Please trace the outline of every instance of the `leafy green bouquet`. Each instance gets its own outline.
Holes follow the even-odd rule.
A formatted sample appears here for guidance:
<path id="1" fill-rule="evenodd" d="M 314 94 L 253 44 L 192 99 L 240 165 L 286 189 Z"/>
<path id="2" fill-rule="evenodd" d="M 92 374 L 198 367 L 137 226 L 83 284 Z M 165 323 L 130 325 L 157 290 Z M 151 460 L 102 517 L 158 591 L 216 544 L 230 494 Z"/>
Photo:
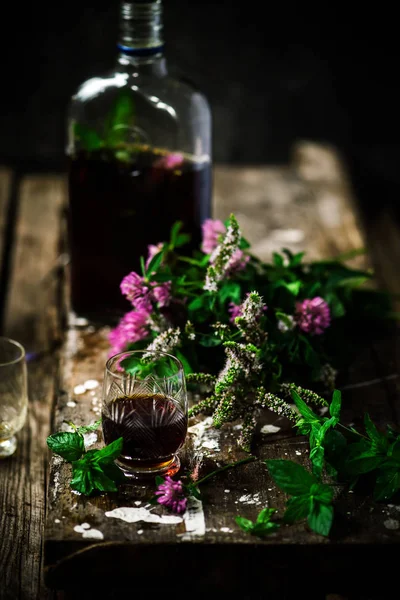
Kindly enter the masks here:
<path id="1" fill-rule="evenodd" d="M 218 428 L 227 422 L 243 419 L 243 426 L 239 445 L 249 452 L 258 416 L 265 407 L 296 422 L 297 414 L 293 407 L 292 394 L 294 389 L 304 399 L 321 403 L 321 397 L 334 391 L 337 373 L 343 373 L 366 334 L 370 335 L 374 325 L 387 323 L 391 308 L 390 296 L 364 284 L 372 279 L 372 272 L 351 268 L 345 264 L 351 255 L 338 259 L 307 262 L 303 253 L 294 254 L 287 249 L 273 255 L 273 262 L 269 264 L 252 255 L 250 245 L 242 236 L 234 214 L 225 222 L 209 219 L 203 225 L 203 239 L 200 247 L 189 254 L 184 251 L 189 238 L 178 221 L 172 228 L 169 240 L 150 247 L 148 257 L 141 259 L 141 273 L 130 272 L 121 283 L 121 292 L 130 301 L 132 308 L 109 334 L 112 355 L 128 350 L 143 349 L 172 353 L 181 360 L 190 386 L 201 392 L 201 400 L 190 408 L 190 416 L 201 413 L 212 414 L 214 426 Z M 128 372 L 132 366 L 127 358 L 123 366 Z"/>

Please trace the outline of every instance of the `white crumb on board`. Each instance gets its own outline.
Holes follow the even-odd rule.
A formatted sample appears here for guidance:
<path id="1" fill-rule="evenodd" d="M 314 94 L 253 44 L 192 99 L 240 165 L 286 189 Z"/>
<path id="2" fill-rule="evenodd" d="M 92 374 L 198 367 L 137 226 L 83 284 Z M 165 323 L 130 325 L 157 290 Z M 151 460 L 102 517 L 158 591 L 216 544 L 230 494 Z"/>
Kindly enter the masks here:
<path id="1" fill-rule="evenodd" d="M 220 530 L 221 532 L 226 533 L 232 533 L 233 531 L 233 529 L 231 529 L 228 527 L 221 527 Z"/>
<path id="2" fill-rule="evenodd" d="M 155 507 L 148 508 L 151 506 L 146 504 L 146 506 L 137 508 L 131 507 L 119 507 L 110 511 L 105 512 L 105 516 L 112 518 L 117 518 L 129 523 L 133 523 L 143 521 L 143 522 L 165 524 L 174 524 L 181 523 L 183 519 L 179 516 L 167 515 L 159 515 L 151 512 Z"/>
<path id="3" fill-rule="evenodd" d="M 281 427 L 278 427 L 271 424 L 267 424 L 262 427 L 260 431 L 264 434 L 272 434 L 276 433 L 281 430 Z"/>
<path id="4" fill-rule="evenodd" d="M 187 508 L 183 516 L 186 532 L 178 535 L 183 541 L 190 541 L 194 538 L 204 536 L 206 531 L 205 523 L 205 519 L 202 502 L 194 497 L 190 497 L 188 500 Z"/>
<path id="5" fill-rule="evenodd" d="M 85 393 L 86 391 L 84 385 L 76 385 L 73 390 L 74 394 L 76 395 L 80 395 Z"/>
<path id="6" fill-rule="evenodd" d="M 188 432 L 193 435 L 193 445 L 195 453 L 199 455 L 204 454 L 203 449 L 219 452 L 220 448 L 219 444 L 220 432 L 213 427 L 213 417 L 208 417 L 188 428 Z"/>
<path id="7" fill-rule="evenodd" d="M 384 523 L 383 523 L 386 528 L 391 530 L 395 530 L 399 529 L 400 525 L 398 521 L 390 518 L 390 519 L 385 520 Z"/>
<path id="8" fill-rule="evenodd" d="M 251 494 L 245 494 L 240 497 L 238 501 L 242 503 L 253 505 L 251 504 L 257 504 L 257 505 L 261 504 L 259 493 L 257 493 L 253 495 Z"/>
<path id="9" fill-rule="evenodd" d="M 89 391 L 89 390 L 93 390 L 97 388 L 99 386 L 99 382 L 98 381 L 93 379 L 88 379 L 90 380 L 86 380 L 83 385 L 84 385 L 85 389 Z"/>
<path id="10" fill-rule="evenodd" d="M 74 531 L 78 533 L 81 533 L 83 538 L 96 539 L 104 539 L 104 535 L 103 534 L 100 530 L 94 529 L 91 528 L 90 524 L 86 523 L 82 523 L 81 525 L 78 525 L 74 527 Z"/>
<path id="11" fill-rule="evenodd" d="M 85 448 L 86 449 L 97 442 L 97 439 L 98 437 L 96 432 L 88 432 L 83 435 Z"/>
<path id="12" fill-rule="evenodd" d="M 66 404 L 66 406 L 71 408 L 76 407 L 76 402 L 72 401 L 68 401 Z"/>

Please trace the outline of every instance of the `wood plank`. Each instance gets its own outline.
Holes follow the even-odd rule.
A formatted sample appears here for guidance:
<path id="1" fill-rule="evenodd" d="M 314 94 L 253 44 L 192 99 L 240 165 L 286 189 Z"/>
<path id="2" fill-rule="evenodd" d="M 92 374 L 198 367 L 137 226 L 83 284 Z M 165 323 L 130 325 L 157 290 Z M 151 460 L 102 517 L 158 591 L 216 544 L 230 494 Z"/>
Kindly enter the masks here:
<path id="1" fill-rule="evenodd" d="M 306 251 L 310 260 L 333 257 L 343 252 L 365 248 L 365 237 L 342 163 L 333 148 L 304 142 L 298 144 L 293 151 L 293 163 L 289 166 L 266 166 L 248 167 L 220 166 L 215 170 L 213 211 L 216 218 L 226 219 L 232 211 L 238 218 L 243 234 L 252 243 L 252 252 L 262 260 L 270 261 L 272 253 L 286 247 L 295 252 Z M 359 257 L 350 264 L 364 268 L 367 264 L 365 257 Z"/>
<path id="2" fill-rule="evenodd" d="M 363 498 L 352 497 L 349 505 L 339 503 L 339 518 L 334 540 L 327 540 L 307 531 L 301 524 L 282 530 L 263 541 L 253 539 L 238 528 L 234 520 L 237 514 L 253 519 L 264 505 L 274 506 L 282 516 L 285 497 L 272 483 L 263 462 L 266 458 L 283 457 L 308 465 L 308 453 L 304 439 L 288 433 L 287 423 L 265 410 L 265 421 L 282 427 L 274 436 L 258 433 L 255 451 L 259 460 L 235 470 L 227 471 L 204 488 L 204 531 L 202 535 L 192 535 L 186 522 L 174 524 L 127 523 L 104 514 L 118 507 L 144 507 L 155 488 L 140 484 L 122 486 L 117 493 L 88 498 L 72 492 L 69 486 L 70 466 L 55 457 L 51 458 L 48 509 L 45 531 L 45 572 L 47 584 L 52 588 L 65 590 L 76 598 L 78 576 L 102 570 L 101 587 L 113 577 L 113 592 L 131 584 L 133 567 L 136 586 L 151 577 L 154 585 L 159 585 L 171 570 L 190 568 L 196 560 L 202 561 L 202 573 L 196 575 L 196 587 L 224 581 L 224 588 L 245 593 L 241 564 L 256 548 L 258 568 L 267 561 L 281 574 L 282 568 L 312 562 L 317 573 L 319 560 L 325 574 L 330 571 L 329 560 L 347 572 L 351 553 L 363 544 L 382 553 L 382 544 L 399 542 L 399 531 L 387 529 L 384 524 L 388 517 L 396 518 L 396 508 L 381 512 Z M 272 252 L 288 246 L 294 252 L 305 250 L 310 259 L 324 258 L 365 246 L 365 238 L 341 161 L 331 148 L 299 143 L 294 153 L 293 164 L 287 167 L 244 167 L 220 166 L 215 169 L 214 188 L 214 216 L 223 219 L 234 212 L 255 254 L 264 260 L 270 260 Z M 62 382 L 55 413 L 54 431 L 66 427 L 64 421 L 87 424 L 99 418 L 101 387 L 79 394 L 73 390 L 90 379 L 102 382 L 104 364 L 108 353 L 107 328 L 97 329 L 90 324 L 80 327 L 71 323 L 63 349 Z M 383 422 L 398 422 L 388 401 L 384 376 L 379 372 L 373 351 L 368 347 L 348 374 L 344 413 L 346 420 L 359 426 L 364 409 Z M 237 424 L 230 424 L 217 431 L 211 430 L 203 434 L 213 443 L 204 445 L 191 430 L 182 457 L 184 467 L 192 460 L 195 446 L 200 444 L 204 473 L 245 456 L 235 445 L 238 433 Z M 355 266 L 370 265 L 369 256 L 354 259 Z M 83 537 L 82 523 L 90 524 L 90 531 Z M 100 430 L 93 447 L 103 444 Z M 203 418 L 197 418 L 190 425 L 203 422 Z M 364 383 L 369 377 L 374 381 L 369 386 Z M 158 506 L 151 512 L 163 514 Z M 92 530 L 97 537 L 89 538 Z M 93 592 L 94 581 L 89 577 Z M 219 556 L 215 565 L 212 558 Z"/>
<path id="3" fill-rule="evenodd" d="M 5 167 L 0 167 L 0 289 L 2 289 L 2 281 L 1 281 L 3 269 L 3 257 L 5 249 L 5 237 L 8 217 L 12 177 L 12 171 Z"/>
<path id="4" fill-rule="evenodd" d="M 19 208 L 5 325 L 5 334 L 20 340 L 31 354 L 28 366 L 29 406 L 27 422 L 18 435 L 18 448 L 14 455 L 0 463 L 0 536 L 3 541 L 0 547 L 0 587 L 2 598 L 35 600 L 48 598 L 48 590 L 41 585 L 42 538 L 46 499 L 48 452 L 46 441 L 49 431 L 53 399 L 56 393 L 57 357 L 54 344 L 59 341 L 58 325 L 55 313 L 57 298 L 57 271 L 53 270 L 59 254 L 60 215 L 65 199 L 64 178 L 48 176 L 32 176 L 23 179 L 20 188 Z"/>

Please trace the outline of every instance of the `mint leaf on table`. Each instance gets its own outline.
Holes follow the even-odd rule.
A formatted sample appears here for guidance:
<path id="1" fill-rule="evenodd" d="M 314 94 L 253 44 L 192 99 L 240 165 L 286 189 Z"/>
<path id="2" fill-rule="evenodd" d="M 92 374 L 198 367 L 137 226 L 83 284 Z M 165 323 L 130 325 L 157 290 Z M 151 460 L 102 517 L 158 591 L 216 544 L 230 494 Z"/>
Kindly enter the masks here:
<path id="1" fill-rule="evenodd" d="M 336 418 L 338 423 L 340 417 L 341 403 L 341 393 L 339 390 L 335 389 L 333 393 L 332 400 L 332 401 L 329 407 L 329 412 L 331 416 L 332 417 Z"/>
<path id="2" fill-rule="evenodd" d="M 312 411 L 302 399 L 299 395 L 295 390 L 291 390 L 291 393 L 293 400 L 299 411 L 301 416 L 297 421 L 295 425 L 301 433 L 306 435 L 310 433 L 312 429 L 312 425 L 320 422 L 321 418 Z"/>
<path id="3" fill-rule="evenodd" d="M 270 459 L 265 461 L 269 471 L 276 484 L 285 492 L 291 495 L 301 495 L 309 492 L 312 484 L 317 483 L 317 479 L 301 465 L 292 461 L 283 459 Z"/>
<path id="4" fill-rule="evenodd" d="M 284 522 L 289 523 L 293 523 L 296 521 L 306 519 L 310 512 L 311 508 L 311 501 L 310 494 L 306 493 L 298 496 L 294 496 L 291 498 L 289 498 L 286 504 L 286 510 L 283 518 Z"/>
<path id="5" fill-rule="evenodd" d="M 318 502 L 314 502 L 311 512 L 308 517 L 308 524 L 310 528 L 318 534 L 324 536 L 328 536 L 332 525 L 334 512 L 332 505 L 328 505 L 324 503 Z"/>
<path id="6" fill-rule="evenodd" d="M 97 430 L 101 424 L 101 419 L 89 425 L 85 426 L 76 426 L 73 422 L 69 421 L 65 421 L 69 426 L 73 428 L 75 433 L 83 434 Z"/>
<path id="7" fill-rule="evenodd" d="M 113 462 L 120 454 L 122 450 L 123 439 L 122 437 L 99 450 L 92 450 L 86 453 L 82 459 L 72 463 L 73 477 L 70 484 L 72 488 L 81 493 L 87 495 L 91 495 L 94 490 L 103 491 L 117 491 L 117 484 L 124 476 L 118 468 Z"/>
<path id="8" fill-rule="evenodd" d="M 386 436 L 381 432 L 379 432 L 375 425 L 372 421 L 368 413 L 364 414 L 364 424 L 366 432 L 368 436 L 371 441 L 371 450 L 377 454 L 382 453 L 386 454 L 388 450 L 389 446 L 389 442 Z"/>
<path id="9" fill-rule="evenodd" d="M 255 523 L 248 519 L 238 516 L 237 516 L 235 520 L 238 525 L 245 531 L 251 534 L 259 537 L 263 537 L 279 528 L 279 524 L 271 521 L 272 516 L 277 510 L 273 508 L 263 508 L 260 512 Z"/>
<path id="10" fill-rule="evenodd" d="M 373 493 L 374 500 L 378 501 L 387 500 L 391 498 L 400 488 L 400 467 L 394 467 L 384 468 L 384 464 L 383 467 L 380 471 L 377 477 L 374 488 Z"/>
<path id="11" fill-rule="evenodd" d="M 273 459 L 265 461 L 270 473 L 276 484 L 285 492 L 293 496 L 287 502 L 287 507 L 283 519 L 285 522 L 290 523 L 307 518 L 309 526 L 317 533 L 321 535 L 328 535 L 333 521 L 333 508 L 331 505 L 333 498 L 333 489 L 328 485 L 319 483 L 317 477 L 298 464 L 292 461 L 279 459 Z"/>
<path id="12" fill-rule="evenodd" d="M 93 451 L 93 456 L 92 460 L 100 464 L 110 464 L 121 454 L 123 445 L 123 438 L 121 437 L 111 443 L 98 450 Z"/>
<path id="13" fill-rule="evenodd" d="M 85 451 L 84 439 L 83 436 L 75 432 L 59 432 L 47 437 L 47 445 L 54 453 L 59 455 L 66 460 L 70 462 L 78 460 Z"/>

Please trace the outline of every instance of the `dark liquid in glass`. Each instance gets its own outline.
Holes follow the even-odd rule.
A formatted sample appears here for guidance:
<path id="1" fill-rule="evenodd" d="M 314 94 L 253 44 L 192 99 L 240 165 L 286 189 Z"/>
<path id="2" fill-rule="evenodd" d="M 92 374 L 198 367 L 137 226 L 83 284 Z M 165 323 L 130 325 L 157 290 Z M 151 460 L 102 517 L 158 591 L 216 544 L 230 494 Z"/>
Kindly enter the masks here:
<path id="1" fill-rule="evenodd" d="M 167 466 L 184 442 L 187 431 L 187 417 L 180 407 L 170 398 L 161 394 L 141 395 L 118 398 L 108 405 L 108 410 L 102 414 L 102 423 L 104 442 L 108 444 L 123 436 L 123 449 L 118 461 L 122 466 L 131 469 L 137 468 L 146 469 L 157 469 Z"/>
<path id="2" fill-rule="evenodd" d="M 170 160 L 171 155 L 161 151 L 147 150 L 136 154 L 134 159 L 127 161 L 117 160 L 114 154 L 105 151 L 81 152 L 69 160 L 69 236 L 71 259 L 71 308 L 79 315 L 113 320 L 130 309 L 130 305 L 120 292 L 120 281 L 131 271 L 140 272 L 140 256 L 147 257 L 148 245 L 169 240 L 171 226 L 179 219 L 184 223 L 183 231 L 192 235 L 191 244 L 184 249 L 198 248 L 201 240 L 201 222 L 210 217 L 211 203 L 211 169 L 209 163 L 196 163 L 186 158 L 179 160 Z"/>

